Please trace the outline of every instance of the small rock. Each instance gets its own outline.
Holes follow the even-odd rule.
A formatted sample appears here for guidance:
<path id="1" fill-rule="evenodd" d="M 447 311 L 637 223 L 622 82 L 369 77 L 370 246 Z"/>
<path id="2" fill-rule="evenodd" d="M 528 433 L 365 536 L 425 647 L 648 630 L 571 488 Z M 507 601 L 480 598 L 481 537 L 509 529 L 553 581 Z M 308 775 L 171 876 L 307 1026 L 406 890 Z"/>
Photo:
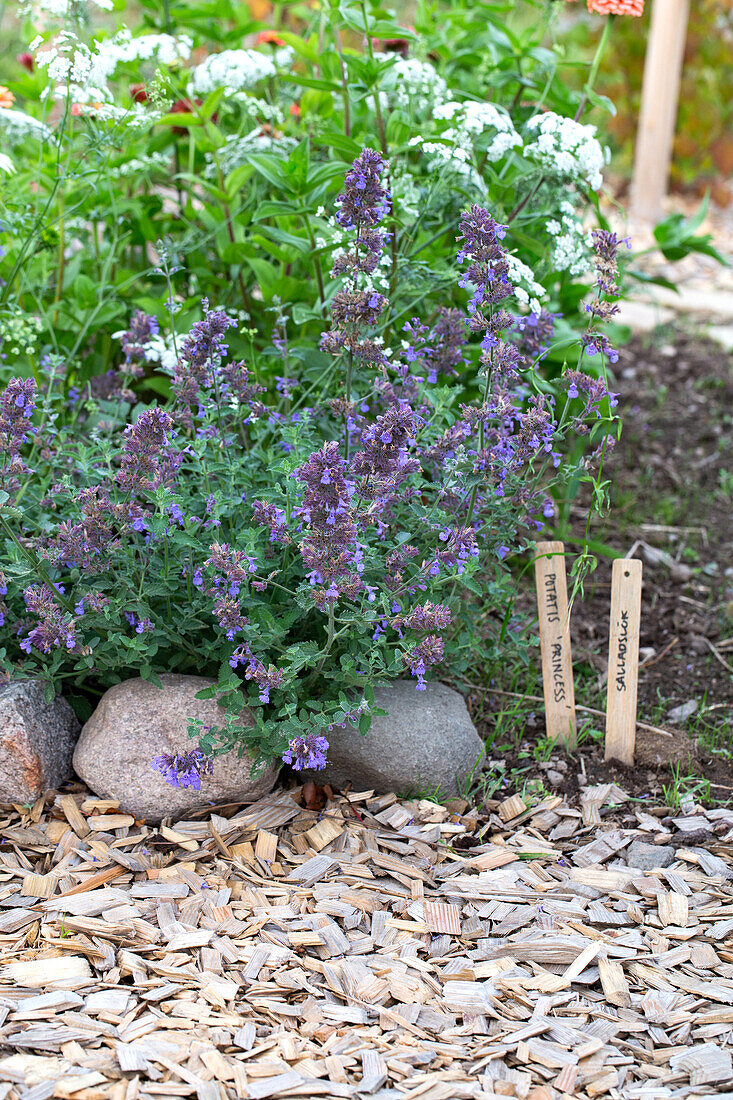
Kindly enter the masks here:
<path id="1" fill-rule="evenodd" d="M 80 726 L 69 703 L 59 697 L 46 704 L 44 697 L 44 684 L 37 680 L 12 682 L 0 688 L 0 802 L 33 803 L 47 790 L 57 788 L 72 775 L 72 757 Z"/>
<path id="2" fill-rule="evenodd" d="M 333 731 L 326 769 L 299 773 L 299 778 L 341 788 L 350 781 L 356 790 L 374 789 L 379 793 L 419 792 L 425 794 L 437 791 L 442 798 L 459 794 L 459 783 L 466 780 L 481 756 L 484 746 L 469 716 L 463 696 L 439 682 L 429 682 L 423 692 L 415 691 L 415 681 L 398 681 L 388 686 L 375 689 L 375 706 L 388 711 L 388 715 L 374 718 L 369 732 L 364 737 L 353 727 Z"/>
<path id="3" fill-rule="evenodd" d="M 697 712 L 699 703 L 692 699 L 670 710 L 667 715 L 667 720 L 674 723 L 682 723 Z"/>
<path id="4" fill-rule="evenodd" d="M 214 684 L 213 680 L 201 677 L 163 674 L 161 688 L 140 678 L 130 679 L 112 687 L 103 695 L 95 711 L 83 728 L 74 757 L 74 768 L 82 780 L 100 797 L 119 800 L 121 810 L 155 823 L 168 816 L 178 816 L 209 804 L 236 802 L 254 802 L 268 793 L 274 785 L 279 769 L 277 764 L 269 765 L 250 779 L 251 758 L 232 752 L 214 759 L 212 776 L 203 778 L 200 791 L 171 786 L 152 765 L 153 758 L 164 753 L 184 753 L 196 748 L 196 741 L 188 735 L 188 719 L 200 719 L 205 726 L 223 726 L 225 713 L 214 699 L 195 699 L 196 693 Z M 240 716 L 243 725 L 251 724 L 251 715 L 246 710 Z"/>
<path id="5" fill-rule="evenodd" d="M 650 871 L 658 867 L 667 867 L 675 860 L 675 848 L 669 845 L 657 845 L 638 840 L 634 840 L 626 851 L 626 859 L 628 866 L 646 871 Z"/>
<path id="6" fill-rule="evenodd" d="M 564 777 L 563 773 L 554 769 L 550 769 L 547 773 L 547 779 L 549 784 L 554 787 L 560 786 L 564 781 Z"/>

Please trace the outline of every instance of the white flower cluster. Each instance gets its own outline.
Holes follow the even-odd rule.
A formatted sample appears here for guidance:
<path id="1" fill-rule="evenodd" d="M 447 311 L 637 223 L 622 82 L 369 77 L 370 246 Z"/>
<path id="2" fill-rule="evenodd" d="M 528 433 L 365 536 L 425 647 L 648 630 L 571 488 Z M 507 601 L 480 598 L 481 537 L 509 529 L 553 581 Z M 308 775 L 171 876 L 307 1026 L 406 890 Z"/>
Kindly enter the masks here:
<path id="1" fill-rule="evenodd" d="M 527 138 L 523 154 L 528 158 L 536 160 L 546 172 L 597 191 L 603 183 L 602 171 L 610 156 L 609 150 L 596 139 L 596 126 L 579 124 L 572 119 L 549 112 L 531 117 L 526 124 Z"/>
<path id="2" fill-rule="evenodd" d="M 235 97 L 241 105 L 243 114 L 248 117 L 258 122 L 267 121 L 275 125 L 283 124 L 285 115 L 280 107 L 261 98 L 246 94 L 240 94 Z"/>
<path id="3" fill-rule="evenodd" d="M 75 16 L 82 5 L 79 0 L 26 0 L 23 6 L 24 13 L 34 16 L 45 14 L 55 18 L 65 19 Z M 113 0 L 92 0 L 97 7 L 106 11 L 112 11 L 114 6 Z"/>
<path id="4" fill-rule="evenodd" d="M 14 355 L 32 355 L 35 350 L 39 335 L 43 328 L 41 318 L 24 310 L 16 304 L 8 304 L 0 317 L 0 347 L 4 353 L 9 352 Z"/>
<path id="5" fill-rule="evenodd" d="M 447 97 L 447 84 L 430 63 L 417 60 L 399 58 L 385 73 L 382 83 L 389 107 L 410 111 L 417 116 L 428 116 L 436 105 L 443 103 Z"/>
<path id="6" fill-rule="evenodd" d="M 477 139 L 488 131 L 492 134 L 486 152 L 486 159 L 491 162 L 499 161 L 511 148 L 523 146 L 522 138 L 517 132 L 509 115 L 505 110 L 491 103 L 472 101 L 461 102 L 449 101 L 435 107 L 433 114 L 434 119 L 452 121 L 454 125 L 442 132 L 443 138 L 470 155 Z"/>
<path id="7" fill-rule="evenodd" d="M 564 200 L 559 205 L 559 219 L 552 219 L 547 222 L 548 233 L 553 237 L 552 261 L 556 271 L 566 271 L 573 276 L 584 273 L 589 268 L 592 246 L 592 239 L 590 233 L 585 231 L 579 221 L 576 211 L 570 202 Z"/>
<path id="8" fill-rule="evenodd" d="M 159 364 L 163 370 L 173 371 L 177 365 L 178 359 L 172 337 L 166 339 L 159 333 L 152 336 L 150 340 L 145 344 L 144 355 L 146 362 Z"/>
<path id="9" fill-rule="evenodd" d="M 460 102 L 452 100 L 434 106 L 433 117 L 438 123 L 448 121 L 453 123 L 438 134 L 440 141 L 425 141 L 421 136 L 410 139 L 410 145 L 419 147 L 428 160 L 431 169 L 441 168 L 459 174 L 467 184 L 478 191 L 485 192 L 485 184 L 475 165 L 481 158 L 492 162 L 499 161 L 510 149 L 522 146 L 522 138 L 517 132 L 508 113 L 493 104 L 474 101 Z M 488 144 L 485 150 L 478 140 L 488 133 Z"/>
<path id="10" fill-rule="evenodd" d="M 150 34 L 134 37 L 125 29 L 107 39 L 94 40 L 91 48 L 80 42 L 73 33 L 64 31 L 57 35 L 51 48 L 37 53 L 35 59 L 38 66 L 47 69 L 49 78 L 60 85 L 56 96 L 64 99 L 68 93 L 76 102 L 83 103 L 111 101 L 112 97 L 108 84 L 119 64 L 143 60 L 154 60 L 161 65 L 174 65 L 189 58 L 192 48 L 192 40 L 186 35 L 177 37 L 166 34 Z M 37 38 L 29 47 L 35 51 L 41 40 Z"/>
<path id="11" fill-rule="evenodd" d="M 35 60 L 38 67 L 47 69 L 49 79 L 61 86 L 60 91 L 62 99 L 68 93 L 76 100 L 81 102 L 100 101 L 105 99 L 109 93 L 106 88 L 108 72 L 98 53 L 79 41 L 76 35 L 70 32 L 62 31 L 57 36 L 52 47 L 36 54 Z M 36 50 L 42 40 L 38 37 L 30 46 L 31 51 Z"/>
<path id="12" fill-rule="evenodd" d="M 23 112 L 8 108 L 0 108 L 0 127 L 2 131 L 4 141 L 10 144 L 25 140 L 29 135 L 42 140 L 51 137 L 51 131 L 44 123 Z"/>
<path id="13" fill-rule="evenodd" d="M 130 160 L 114 168 L 114 175 L 121 177 L 140 176 L 146 174 L 158 174 L 171 175 L 171 156 L 161 152 L 144 155 Z"/>
<path id="14" fill-rule="evenodd" d="M 13 160 L 6 154 L 0 153 L 0 174 L 11 175 L 15 173 L 16 169 Z"/>
<path id="15" fill-rule="evenodd" d="M 221 87 L 231 93 L 249 90 L 256 86 L 261 80 L 275 75 L 277 71 L 275 61 L 264 54 L 250 49 L 224 50 L 210 56 L 192 70 L 191 88 L 194 94 L 206 95 Z"/>
<path id="16" fill-rule="evenodd" d="M 123 29 L 113 36 L 96 43 L 101 62 L 112 76 L 118 64 L 144 60 L 155 60 L 159 65 L 172 66 L 186 60 L 190 57 L 193 46 L 192 39 L 187 35 L 175 36 L 167 34 L 147 34 L 133 37 L 128 29 Z"/>
<path id="17" fill-rule="evenodd" d="M 514 295 L 518 302 L 533 312 L 539 313 L 541 309 L 540 299 L 544 297 L 546 292 L 543 286 L 535 281 L 533 270 L 514 255 L 507 254 L 506 259 L 508 270 L 508 277 L 514 288 Z"/>

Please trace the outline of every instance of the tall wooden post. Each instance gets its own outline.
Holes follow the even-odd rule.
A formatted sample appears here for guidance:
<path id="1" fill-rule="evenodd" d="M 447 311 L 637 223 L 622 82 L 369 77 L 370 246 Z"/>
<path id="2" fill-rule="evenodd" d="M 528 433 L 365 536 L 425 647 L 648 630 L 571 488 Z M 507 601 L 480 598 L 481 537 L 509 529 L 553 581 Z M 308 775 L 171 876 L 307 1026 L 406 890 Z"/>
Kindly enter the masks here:
<path id="1" fill-rule="evenodd" d="M 641 105 L 637 136 L 631 196 L 631 220 L 654 222 L 659 220 L 663 212 L 663 201 L 666 194 L 678 106 L 680 83 L 689 12 L 689 0 L 653 0 L 650 32 L 645 59 Z"/>

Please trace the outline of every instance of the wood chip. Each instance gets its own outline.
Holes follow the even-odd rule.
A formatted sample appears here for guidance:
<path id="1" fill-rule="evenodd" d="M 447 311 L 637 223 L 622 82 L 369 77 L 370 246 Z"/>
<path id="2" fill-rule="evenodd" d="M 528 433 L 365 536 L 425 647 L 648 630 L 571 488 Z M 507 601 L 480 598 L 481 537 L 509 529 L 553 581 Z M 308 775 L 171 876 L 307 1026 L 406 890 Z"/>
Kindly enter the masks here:
<path id="1" fill-rule="evenodd" d="M 228 809 L 153 829 L 141 826 L 108 800 L 65 794 L 34 808 L 0 811 L 0 1100 L 162 1100 L 166 1097 L 225 1100 L 241 1097 L 374 1097 L 380 1100 L 453 1100 L 459 1098 L 671 1100 L 733 1094 L 733 864 L 730 844 L 719 832 L 733 821 L 697 807 L 662 826 L 651 805 L 638 812 L 614 784 L 598 784 L 569 804 L 556 795 L 530 806 L 516 794 L 479 812 L 460 799 L 448 805 L 369 792 L 330 799 L 319 813 L 300 805 L 298 792 L 281 791 L 235 813 Z M 711 850 L 678 844 L 675 868 L 644 873 L 624 863 L 633 838 L 691 836 L 703 822 Z"/>

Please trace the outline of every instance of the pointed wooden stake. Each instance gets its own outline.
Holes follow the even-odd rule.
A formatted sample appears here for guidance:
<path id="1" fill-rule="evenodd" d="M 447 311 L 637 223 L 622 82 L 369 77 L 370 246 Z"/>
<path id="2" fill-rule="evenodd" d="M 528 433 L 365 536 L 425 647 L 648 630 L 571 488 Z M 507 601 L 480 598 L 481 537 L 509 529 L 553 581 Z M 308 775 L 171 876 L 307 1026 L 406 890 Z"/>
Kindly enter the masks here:
<path id="1" fill-rule="evenodd" d="M 613 561 L 612 574 L 611 605 L 605 747 L 605 760 L 617 760 L 628 765 L 633 765 L 635 744 L 637 709 L 638 663 L 642 577 L 642 561 L 635 559 L 617 559 Z"/>
<path id="2" fill-rule="evenodd" d="M 575 705 L 564 546 L 562 542 L 538 542 L 536 546 L 535 568 L 547 733 L 551 739 L 560 741 L 570 748 L 575 747 L 577 736 Z"/>

